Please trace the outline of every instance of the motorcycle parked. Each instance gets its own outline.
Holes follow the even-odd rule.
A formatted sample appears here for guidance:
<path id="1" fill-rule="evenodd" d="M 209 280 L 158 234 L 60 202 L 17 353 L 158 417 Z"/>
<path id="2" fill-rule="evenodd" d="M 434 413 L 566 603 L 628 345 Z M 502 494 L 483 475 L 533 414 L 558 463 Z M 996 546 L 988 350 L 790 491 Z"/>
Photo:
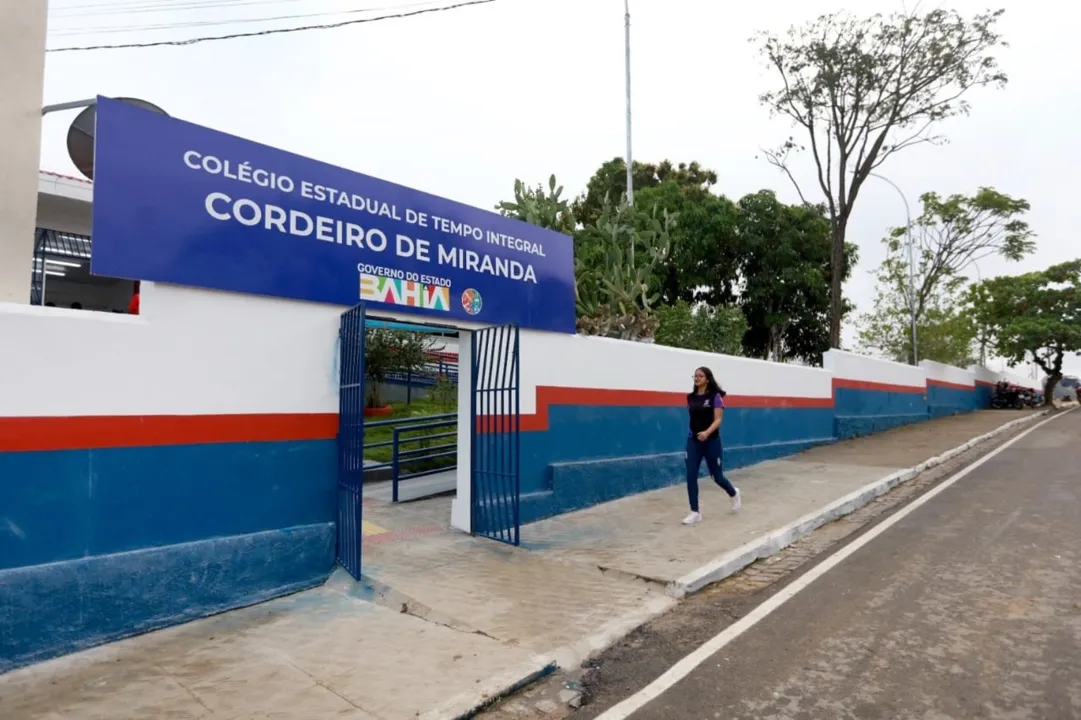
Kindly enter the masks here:
<path id="1" fill-rule="evenodd" d="M 992 391 L 991 404 L 992 409 L 1022 409 L 1040 407 L 1043 403 L 1043 393 L 1027 388 L 1012 385 L 1005 381 L 1000 381 Z"/>
<path id="2" fill-rule="evenodd" d="M 1021 395 L 1021 388 L 1010 385 L 1007 381 L 1000 381 L 996 385 L 992 393 L 991 402 L 992 409 L 1022 409 L 1025 405 Z"/>

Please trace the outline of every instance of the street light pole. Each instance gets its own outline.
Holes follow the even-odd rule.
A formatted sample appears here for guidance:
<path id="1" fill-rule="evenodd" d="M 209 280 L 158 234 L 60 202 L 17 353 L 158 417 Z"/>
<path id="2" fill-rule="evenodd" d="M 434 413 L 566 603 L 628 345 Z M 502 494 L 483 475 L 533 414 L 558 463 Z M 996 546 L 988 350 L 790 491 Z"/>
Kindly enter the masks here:
<path id="1" fill-rule="evenodd" d="M 979 332 L 978 340 L 980 347 L 980 366 L 986 368 L 987 364 L 987 358 L 986 351 L 988 340 L 982 329 Z M 982 285 L 982 274 L 978 265 L 974 260 L 971 265 L 975 269 L 977 276 L 977 283 Z"/>
<path id="2" fill-rule="evenodd" d="M 910 315 L 912 350 L 912 365 L 918 365 L 918 346 L 916 308 L 915 272 L 914 246 L 911 233 L 912 224 L 910 210 L 905 194 L 895 183 L 883 176 L 872 172 L 869 175 L 886 182 L 897 191 L 903 201 L 906 211 L 906 239 L 909 267 L 909 278 L 908 295 Z"/>
<path id="3" fill-rule="evenodd" d="M 627 185 L 627 202 L 629 206 L 633 205 L 632 139 L 631 126 L 632 121 L 631 98 L 631 64 L 630 35 L 630 23 L 629 0 L 625 0 L 625 53 L 626 97 L 626 145 Z"/>
<path id="4" fill-rule="evenodd" d="M 42 117 L 52 112 L 88 107 L 96 104 L 96 97 L 90 99 L 67 102 L 44 106 L 41 111 Z"/>

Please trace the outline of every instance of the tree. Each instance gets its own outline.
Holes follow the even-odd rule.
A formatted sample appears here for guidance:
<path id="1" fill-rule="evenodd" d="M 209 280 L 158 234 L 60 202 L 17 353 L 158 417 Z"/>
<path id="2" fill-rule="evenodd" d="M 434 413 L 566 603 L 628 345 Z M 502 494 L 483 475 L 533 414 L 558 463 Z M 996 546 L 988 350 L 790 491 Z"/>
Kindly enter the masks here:
<path id="1" fill-rule="evenodd" d="M 1012 365 L 1031 359 L 1045 374 L 1045 403 L 1051 404 L 1054 389 L 1063 376 L 1062 367 L 1067 353 L 1081 354 L 1081 259 L 1052 266 L 1043 271 L 988 279 L 974 286 L 969 293 L 970 309 L 975 323 L 990 332 L 995 352 Z"/>
<path id="2" fill-rule="evenodd" d="M 655 342 L 661 345 L 729 355 L 740 355 L 742 339 L 747 329 L 747 321 L 738 307 L 712 307 L 702 304 L 694 306 L 681 300 L 672 305 L 658 308 L 657 313 L 659 325 L 656 331 Z"/>
<path id="3" fill-rule="evenodd" d="M 779 75 L 779 87 L 761 95 L 760 100 L 776 116 L 787 117 L 805 138 L 815 162 L 817 186 L 825 198 L 832 233 L 830 345 L 839 347 L 844 304 L 842 294 L 846 232 L 859 193 L 866 179 L 893 155 L 916 144 L 941 142 L 943 138 L 930 132 L 938 121 L 969 112 L 964 96 L 973 87 L 1006 85 L 1007 79 L 991 53 L 1005 45 L 995 27 L 1003 11 L 986 12 L 969 19 L 952 10 L 936 9 L 921 15 L 900 13 L 859 18 L 842 12 L 823 16 L 804 26 L 791 28 L 784 37 L 762 32 L 757 37 L 766 64 Z M 766 159 L 787 175 L 803 200 L 808 200 L 791 167 L 792 155 L 806 148 L 792 136 L 777 149 L 766 152 Z"/>
<path id="4" fill-rule="evenodd" d="M 1029 209 L 1029 203 L 985 187 L 971 197 L 955 194 L 944 199 L 932 191 L 921 196 L 922 212 L 911 228 L 915 266 L 911 273 L 905 245 L 906 227 L 894 228 L 884 240 L 887 254 L 877 273 L 878 282 L 874 311 L 861 318 L 860 337 L 864 345 L 875 348 L 898 361 L 914 363 L 910 330 L 907 337 L 899 326 L 910 327 L 912 313 L 909 296 L 910 283 L 915 288 L 914 305 L 920 357 L 950 364 L 970 362 L 977 329 L 964 316 L 960 294 L 966 281 L 962 274 L 972 264 L 995 253 L 1015 262 L 1035 250 L 1034 235 L 1022 217 Z"/>
<path id="5" fill-rule="evenodd" d="M 915 289 L 915 302 L 917 321 L 922 317 L 924 307 L 941 286 L 962 274 L 969 266 L 988 256 L 997 254 L 1011 261 L 1019 261 L 1035 250 L 1034 235 L 1028 224 L 1020 218 L 1031 208 L 1026 200 L 1013 198 L 992 188 L 982 187 L 971 197 L 956 194 L 943 199 L 932 191 L 921 195 L 923 211 L 915 221 L 912 232 L 914 251 L 917 261 Z M 888 253 L 886 262 L 899 271 L 903 264 L 907 273 L 907 258 L 902 259 L 900 252 L 906 228 L 893 228 L 887 242 Z"/>
<path id="6" fill-rule="evenodd" d="M 829 349 L 828 320 L 830 309 L 830 226 L 821 206 L 786 205 L 778 200 L 772 191 L 764 190 L 739 199 L 737 224 L 740 253 L 739 271 L 743 282 L 738 301 L 749 325 L 743 344 L 747 355 L 782 361 L 792 356 L 813 364 L 820 364 L 822 353 Z M 857 248 L 850 243 L 846 248 L 845 278 L 857 260 Z"/>
<path id="7" fill-rule="evenodd" d="M 979 330 L 964 305 L 965 278 L 955 277 L 942 284 L 924 303 L 917 323 L 918 349 L 921 358 L 965 368 L 977 360 L 974 356 Z M 875 351 L 897 362 L 913 363 L 912 347 L 911 318 L 907 295 L 907 271 L 903 280 L 887 273 L 892 269 L 895 273 L 899 266 L 883 264 L 879 271 L 879 282 L 873 311 L 862 316 L 859 323 L 859 340 L 862 347 L 870 351 Z"/>
<path id="8" fill-rule="evenodd" d="M 635 163 L 636 187 L 635 204 L 620 211 L 620 221 L 644 234 L 651 232 L 655 217 L 680 217 L 680 221 L 669 223 L 670 247 L 664 259 L 654 267 L 660 303 L 671 304 L 681 298 L 690 302 L 703 301 L 713 305 L 733 302 L 738 263 L 735 233 L 736 208 L 732 201 L 709 192 L 717 173 L 703 168 L 696 162 L 674 165 L 667 160 L 657 164 Z M 617 158 L 602 165 L 589 182 L 589 189 L 570 206 L 561 196 L 563 189 L 552 176 L 546 188 L 539 185 L 534 188 L 516 180 L 514 200 L 501 202 L 495 207 L 503 215 L 574 235 L 576 263 L 583 268 L 596 268 L 604 264 L 608 245 L 604 234 L 596 231 L 606 207 L 617 208 L 622 204 L 626 187 L 625 162 Z"/>
<path id="9" fill-rule="evenodd" d="M 714 306 L 732 301 L 738 261 L 735 236 L 735 207 L 732 202 L 711 192 L 718 175 L 696 162 L 674 164 L 666 160 L 658 164 L 634 162 L 635 197 L 631 222 L 641 230 L 649 229 L 654 212 L 666 212 L 681 219 L 671 227 L 671 247 L 668 257 L 657 269 L 661 288 L 660 303 L 671 304 L 682 298 L 691 303 L 702 301 Z M 591 178 L 586 191 L 574 201 L 573 210 L 578 220 L 587 226 L 596 224 L 606 202 L 617 205 L 626 194 L 626 164 L 622 158 L 616 158 L 603 164 Z M 584 257 L 595 254 L 595 250 L 587 245 L 588 238 L 581 238 L 576 246 L 576 255 Z"/>
<path id="10" fill-rule="evenodd" d="M 368 381 L 368 407 L 383 407 L 379 386 L 392 374 L 399 373 L 419 373 L 428 361 L 428 354 L 434 351 L 435 340 L 430 334 L 383 328 L 367 328 L 365 335 L 365 374 Z"/>
<path id="11" fill-rule="evenodd" d="M 626 161 L 618 157 L 603 164 L 590 179 L 585 192 L 574 201 L 572 208 L 575 215 L 583 224 L 596 224 L 607 198 L 609 202 L 616 203 L 627 194 L 626 173 Z M 672 164 L 668 159 L 656 164 L 633 162 L 633 179 L 636 204 L 640 191 L 670 181 L 683 188 L 692 188 L 708 192 L 709 188 L 717 182 L 717 174 L 713 171 L 702 168 L 697 162 Z"/>
<path id="12" fill-rule="evenodd" d="M 638 227 L 645 227 L 654 212 L 666 212 L 679 218 L 670 230 L 671 248 L 666 259 L 658 267 L 658 280 L 660 284 L 661 302 L 669 305 L 681 300 L 691 303 L 704 302 L 710 305 L 726 304 L 734 301 L 740 258 L 740 250 L 737 235 L 738 210 L 733 202 L 699 187 L 683 185 L 674 180 L 668 180 L 636 193 L 634 209 L 638 212 Z"/>

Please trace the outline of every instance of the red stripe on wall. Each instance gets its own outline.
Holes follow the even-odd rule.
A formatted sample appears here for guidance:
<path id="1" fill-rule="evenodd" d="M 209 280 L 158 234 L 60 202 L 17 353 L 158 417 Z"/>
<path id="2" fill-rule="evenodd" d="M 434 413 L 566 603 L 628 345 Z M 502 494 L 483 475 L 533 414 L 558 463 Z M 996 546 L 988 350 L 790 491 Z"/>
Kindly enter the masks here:
<path id="1" fill-rule="evenodd" d="M 549 408 L 554 405 L 571 406 L 634 407 L 683 407 L 686 402 L 686 393 L 672 392 L 591 388 L 575 388 L 548 386 L 538 386 L 536 390 L 536 412 L 529 414 L 520 414 L 520 430 L 529 432 L 546 431 L 549 427 Z M 724 400 L 727 408 L 833 408 L 833 398 L 781 397 L 728 395 Z M 495 432 L 507 421 L 493 417 L 477 417 L 477 432 Z"/>
<path id="2" fill-rule="evenodd" d="M 0 451 L 48 451 L 212 443 L 293 441 L 333 439 L 337 434 L 338 417 L 336 413 L 304 414 L 157 415 L 153 416 L 0 417 Z M 536 412 L 519 417 L 522 431 L 546 431 L 549 426 L 549 409 L 552 405 L 619 407 L 683 407 L 686 393 L 653 391 L 541 386 L 536 389 Z M 757 396 L 728 395 L 725 402 L 728 408 L 831 408 L 835 404 L 832 398 Z M 920 392 L 919 388 L 840 380 L 834 386 L 901 392 Z M 485 433 L 497 430 L 501 420 L 491 416 L 478 418 L 478 430 Z"/>
<path id="3" fill-rule="evenodd" d="M 914 386 L 890 384 L 848 379 L 833 378 L 833 389 L 841 388 L 859 390 L 868 390 L 886 392 L 915 393 L 924 393 L 927 389 L 923 386 Z"/>
<path id="4" fill-rule="evenodd" d="M 237 442 L 319 440 L 335 438 L 337 432 L 338 416 L 334 414 L 242 414 L 218 415 L 99 416 L 59 417 L 0 417 L 0 451 L 66 450 Z"/>
<path id="5" fill-rule="evenodd" d="M 973 391 L 975 386 L 973 386 L 934 379 L 927 379 L 927 385 L 936 387 L 969 391 Z"/>

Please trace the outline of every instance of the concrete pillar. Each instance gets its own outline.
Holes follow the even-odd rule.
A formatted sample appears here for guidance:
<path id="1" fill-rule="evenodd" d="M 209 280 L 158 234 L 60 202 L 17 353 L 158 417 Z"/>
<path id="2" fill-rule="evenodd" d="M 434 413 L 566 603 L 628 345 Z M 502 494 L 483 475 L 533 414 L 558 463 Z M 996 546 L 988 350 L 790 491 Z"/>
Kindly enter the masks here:
<path id="1" fill-rule="evenodd" d="M 41 135 L 47 13 L 48 0 L 0 0 L 0 160 L 3 164 L 0 174 L 0 302 L 29 303 L 34 235 L 36 220 Z"/>

